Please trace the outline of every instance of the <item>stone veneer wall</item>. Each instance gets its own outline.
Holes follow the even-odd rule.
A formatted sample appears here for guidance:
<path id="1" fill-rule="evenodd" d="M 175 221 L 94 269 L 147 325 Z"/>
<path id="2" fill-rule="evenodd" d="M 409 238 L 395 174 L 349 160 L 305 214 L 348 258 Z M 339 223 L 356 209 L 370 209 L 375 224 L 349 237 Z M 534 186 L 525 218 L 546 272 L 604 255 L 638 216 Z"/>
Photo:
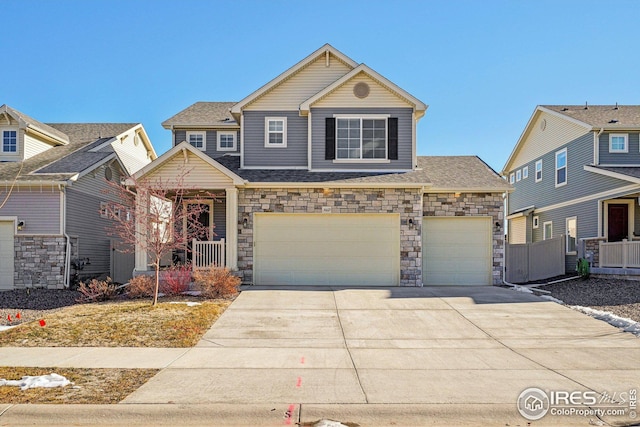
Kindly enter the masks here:
<path id="1" fill-rule="evenodd" d="M 322 207 L 330 206 L 333 213 L 341 214 L 348 213 L 399 213 L 401 218 L 401 256 L 400 261 L 401 275 L 400 282 L 401 286 L 422 286 L 421 229 L 422 206 L 421 199 L 422 195 L 420 189 L 327 189 L 282 189 L 275 188 L 271 189 L 239 189 L 238 200 L 239 220 L 238 245 L 238 270 L 243 273 L 243 282 L 252 283 L 253 255 L 253 213 L 260 212 L 304 213 L 322 213 Z M 243 228 L 242 223 L 246 218 L 247 226 Z"/>
<path id="2" fill-rule="evenodd" d="M 592 267 L 599 267 L 599 251 L 600 247 L 599 246 L 601 242 L 605 242 L 608 240 L 604 237 L 597 237 L 595 238 L 581 239 L 584 243 L 584 249 L 583 256 L 587 256 L 588 253 L 592 253 L 591 254 Z"/>
<path id="3" fill-rule="evenodd" d="M 424 216 L 492 216 L 493 243 L 493 284 L 496 285 L 502 284 L 504 260 L 504 223 L 503 200 L 502 194 L 498 193 L 435 193 L 424 195 L 424 207 L 423 205 Z M 494 226 L 499 223 L 499 227 Z"/>
<path id="4" fill-rule="evenodd" d="M 61 236 L 29 236 L 15 235 L 14 240 L 15 255 L 14 260 L 14 288 L 39 288 L 62 289 L 64 285 L 65 238 Z"/>

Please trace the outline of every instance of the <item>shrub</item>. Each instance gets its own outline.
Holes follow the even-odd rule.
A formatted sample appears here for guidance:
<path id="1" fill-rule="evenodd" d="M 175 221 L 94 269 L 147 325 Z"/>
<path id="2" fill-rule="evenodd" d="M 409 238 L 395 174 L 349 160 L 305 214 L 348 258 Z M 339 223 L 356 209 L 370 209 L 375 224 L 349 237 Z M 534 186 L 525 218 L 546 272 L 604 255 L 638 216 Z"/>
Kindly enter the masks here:
<path id="1" fill-rule="evenodd" d="M 588 260 L 583 258 L 579 258 L 577 261 L 577 266 L 576 270 L 582 279 L 588 279 L 590 275 L 590 268 Z"/>
<path id="2" fill-rule="evenodd" d="M 161 276 L 162 280 L 160 284 L 160 291 L 168 295 L 177 295 L 188 290 L 191 281 L 192 267 L 188 264 L 181 264 L 177 265 L 173 265 L 168 269 L 163 271 Z"/>
<path id="3" fill-rule="evenodd" d="M 193 273 L 195 288 L 201 292 L 202 296 L 209 298 L 228 298 L 237 295 L 239 286 L 241 281 L 238 277 L 232 275 L 228 268 L 215 267 L 210 269 L 201 270 L 197 270 Z"/>
<path id="4" fill-rule="evenodd" d="M 151 297 L 154 293 L 154 281 L 152 277 L 147 275 L 140 275 L 132 278 L 129 282 L 127 294 L 131 298 Z"/>
<path id="5" fill-rule="evenodd" d="M 81 303 L 86 303 L 100 301 L 105 301 L 113 298 L 117 294 L 116 287 L 109 276 L 104 281 L 96 279 L 92 279 L 88 284 L 81 282 L 79 283 L 78 292 L 82 295 L 76 300 Z"/>

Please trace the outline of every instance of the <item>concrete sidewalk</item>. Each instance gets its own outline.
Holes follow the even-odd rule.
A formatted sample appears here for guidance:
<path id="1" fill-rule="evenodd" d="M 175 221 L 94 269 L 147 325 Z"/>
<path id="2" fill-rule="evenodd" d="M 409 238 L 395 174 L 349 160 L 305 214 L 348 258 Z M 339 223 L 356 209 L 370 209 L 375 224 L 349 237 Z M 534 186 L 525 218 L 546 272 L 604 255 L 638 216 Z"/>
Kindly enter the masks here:
<path id="1" fill-rule="evenodd" d="M 137 414 L 148 413 L 154 422 L 140 414 L 140 423 L 158 424 L 154 416 L 178 417 L 181 424 L 200 424 L 208 418 L 213 425 L 267 425 L 282 425 L 287 422 L 310 422 L 326 418 L 363 425 L 462 425 L 523 425 L 527 422 L 515 408 L 520 392 L 533 386 L 548 391 L 592 391 L 611 394 L 625 392 L 640 386 L 640 340 L 607 324 L 535 296 L 494 287 L 454 287 L 366 289 L 291 288 L 252 288 L 244 291 L 193 349 L 30 349 L 0 348 L 1 365 L 30 366 L 155 367 L 163 370 L 117 406 L 91 407 L 105 423 L 119 424 L 118 417 L 130 414 L 127 424 L 136 424 Z M 85 423 L 89 406 L 64 405 L 65 411 L 48 406 L 17 406 L 9 408 L 0 418 L 0 423 L 23 422 L 43 414 L 58 411 L 71 423 L 74 412 Z M 590 417 L 545 416 L 537 425 L 587 425 Z M 284 416 L 292 408 L 291 419 Z"/>

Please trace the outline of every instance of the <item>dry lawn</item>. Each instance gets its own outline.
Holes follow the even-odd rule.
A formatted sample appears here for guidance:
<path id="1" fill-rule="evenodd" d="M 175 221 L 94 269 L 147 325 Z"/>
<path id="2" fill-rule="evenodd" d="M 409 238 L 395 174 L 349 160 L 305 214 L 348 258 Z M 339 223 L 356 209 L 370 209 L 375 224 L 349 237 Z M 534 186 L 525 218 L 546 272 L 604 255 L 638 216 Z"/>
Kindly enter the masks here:
<path id="1" fill-rule="evenodd" d="M 54 372 L 65 377 L 74 384 L 63 387 L 49 388 L 37 388 L 22 390 L 18 387 L 10 386 L 0 387 L 0 403 L 11 404 L 29 404 L 46 403 L 71 404 L 116 404 L 138 388 L 159 371 L 152 369 L 90 369 L 68 368 L 52 368 L 0 367 L 0 378 L 11 380 L 18 380 L 25 376 L 31 376 L 46 375 Z"/>
<path id="2" fill-rule="evenodd" d="M 201 305 L 191 306 L 181 303 L 161 302 L 154 308 L 147 299 L 143 301 L 117 301 L 69 306 L 44 316 L 46 324 L 43 328 L 38 321 L 24 324 L 0 333 L 0 346 L 43 347 L 96 347 L 193 347 L 232 301 L 230 300 L 201 300 Z"/>

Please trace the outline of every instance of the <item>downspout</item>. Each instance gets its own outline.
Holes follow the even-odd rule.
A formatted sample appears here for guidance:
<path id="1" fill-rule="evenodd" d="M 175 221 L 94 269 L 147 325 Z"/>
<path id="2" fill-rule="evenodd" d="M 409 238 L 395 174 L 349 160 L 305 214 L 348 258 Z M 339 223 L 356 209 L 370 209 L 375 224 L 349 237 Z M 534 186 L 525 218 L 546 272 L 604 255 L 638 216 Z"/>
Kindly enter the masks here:
<path id="1" fill-rule="evenodd" d="M 506 250 L 508 242 L 506 238 L 507 234 L 503 231 L 504 239 L 504 250 L 503 267 L 502 271 L 503 275 L 502 280 L 503 284 L 509 286 L 514 287 L 518 285 L 516 285 L 506 281 L 506 259 L 507 255 Z M 504 228 L 506 231 L 507 223 L 507 211 L 509 194 L 508 192 L 503 195 L 504 201 Z"/>
<path id="2" fill-rule="evenodd" d="M 66 232 L 66 187 L 62 185 L 59 185 L 59 188 L 62 193 L 62 219 L 62 233 L 65 238 L 66 243 L 65 246 L 65 261 L 64 266 L 65 273 L 63 277 L 63 287 L 68 290 L 69 286 L 70 276 L 71 250 L 71 245 L 70 238 Z"/>
<path id="3" fill-rule="evenodd" d="M 594 165 L 598 165 L 599 163 L 599 138 L 602 133 L 603 133 L 604 129 L 605 128 L 600 128 L 600 129 L 597 133 L 597 135 L 594 131 Z"/>

